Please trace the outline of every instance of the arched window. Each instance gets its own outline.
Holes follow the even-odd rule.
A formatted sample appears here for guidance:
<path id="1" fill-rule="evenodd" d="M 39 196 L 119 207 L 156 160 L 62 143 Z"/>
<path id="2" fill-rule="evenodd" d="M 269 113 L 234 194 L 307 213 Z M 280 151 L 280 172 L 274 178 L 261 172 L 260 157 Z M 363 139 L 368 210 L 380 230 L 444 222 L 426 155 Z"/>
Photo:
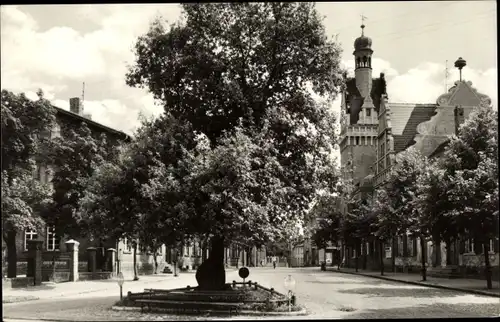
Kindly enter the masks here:
<path id="1" fill-rule="evenodd" d="M 363 56 L 363 67 L 366 67 L 367 65 L 367 57 L 365 56 Z"/>
<path id="2" fill-rule="evenodd" d="M 368 57 L 368 67 L 371 67 L 371 57 Z"/>
<path id="3" fill-rule="evenodd" d="M 356 67 L 361 67 L 361 61 L 360 57 L 357 57 L 357 62 Z"/>

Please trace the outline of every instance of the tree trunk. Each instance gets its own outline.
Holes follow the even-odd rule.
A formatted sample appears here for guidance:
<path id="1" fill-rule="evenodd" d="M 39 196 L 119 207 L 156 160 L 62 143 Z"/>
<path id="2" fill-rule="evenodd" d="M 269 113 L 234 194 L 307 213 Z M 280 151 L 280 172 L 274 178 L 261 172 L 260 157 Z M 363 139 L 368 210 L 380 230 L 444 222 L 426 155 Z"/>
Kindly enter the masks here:
<path id="1" fill-rule="evenodd" d="M 338 267 L 338 271 L 340 271 L 340 266 L 342 265 L 344 257 L 344 245 L 342 240 L 341 242 L 340 257 Z"/>
<path id="2" fill-rule="evenodd" d="M 392 243 L 391 256 L 392 272 L 395 273 L 396 271 L 396 252 L 397 238 L 395 237 L 392 238 Z"/>
<path id="3" fill-rule="evenodd" d="M 426 281 L 426 258 L 427 254 L 426 249 L 427 251 L 426 243 L 424 235 L 421 234 L 420 236 L 421 252 L 421 260 L 422 268 L 421 266 L 422 281 Z"/>
<path id="4" fill-rule="evenodd" d="M 52 282 L 55 282 L 56 264 L 56 258 L 55 249 L 52 257 L 52 278 L 51 276 Z"/>
<path id="5" fill-rule="evenodd" d="M 492 289 L 492 276 L 490 260 L 489 255 L 489 241 L 485 241 L 484 243 L 483 241 L 484 248 L 485 268 L 485 273 L 487 284 L 487 289 Z"/>
<path id="6" fill-rule="evenodd" d="M 159 274 L 157 273 L 158 265 L 156 251 L 157 250 L 153 250 L 153 255 L 154 265 L 154 269 L 153 274 Z"/>
<path id="7" fill-rule="evenodd" d="M 364 248 L 363 255 L 362 269 L 365 270 L 367 269 L 367 265 L 368 257 L 367 252 L 368 254 L 368 249 L 366 241 L 363 241 L 362 245 L 361 246 L 363 250 Z"/>
<path id="8" fill-rule="evenodd" d="M 201 264 L 197 270 L 196 274 L 196 278 L 200 290 L 223 290 L 225 287 L 225 277 L 224 258 L 224 238 L 217 236 L 212 239 L 211 244 L 210 251 L 208 259 Z"/>
<path id="9" fill-rule="evenodd" d="M 380 264 L 381 274 L 383 277 L 384 273 L 384 244 L 382 240 L 379 240 L 379 244 L 380 260 Z"/>
<path id="10" fill-rule="evenodd" d="M 359 251 L 358 253 L 359 247 L 359 241 L 356 241 L 354 244 L 355 260 L 355 271 L 358 272 L 359 264 Z"/>
<path id="11" fill-rule="evenodd" d="M 16 231 L 8 231 L 7 234 L 6 244 L 7 248 L 7 277 L 10 278 L 16 278 L 17 276 L 17 260 L 16 237 Z"/>
<path id="12" fill-rule="evenodd" d="M 136 281 L 140 279 L 138 277 L 137 262 L 137 245 L 138 244 L 134 243 L 133 248 L 133 263 L 134 275 L 134 279 L 132 280 Z"/>

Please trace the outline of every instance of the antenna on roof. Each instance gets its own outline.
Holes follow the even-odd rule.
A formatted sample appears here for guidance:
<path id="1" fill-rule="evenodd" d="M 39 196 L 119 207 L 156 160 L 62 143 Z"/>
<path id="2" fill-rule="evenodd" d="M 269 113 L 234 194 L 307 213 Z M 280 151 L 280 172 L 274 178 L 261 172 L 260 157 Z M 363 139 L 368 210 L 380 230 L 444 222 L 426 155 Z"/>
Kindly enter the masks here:
<path id="1" fill-rule="evenodd" d="M 83 112 L 84 104 L 85 86 L 85 82 L 83 82 L 82 91 L 81 109 L 82 113 Z"/>
<path id="2" fill-rule="evenodd" d="M 445 65 L 445 93 L 448 91 L 448 79 L 449 75 L 448 68 L 447 64 L 448 60 L 446 60 Z"/>

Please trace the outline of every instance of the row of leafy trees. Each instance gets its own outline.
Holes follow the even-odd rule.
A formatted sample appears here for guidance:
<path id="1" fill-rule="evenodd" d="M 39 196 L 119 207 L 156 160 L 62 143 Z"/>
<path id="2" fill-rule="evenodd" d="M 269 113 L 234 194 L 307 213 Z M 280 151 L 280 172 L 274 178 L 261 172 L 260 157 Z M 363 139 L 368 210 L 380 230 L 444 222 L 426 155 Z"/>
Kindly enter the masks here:
<path id="1" fill-rule="evenodd" d="M 427 240 L 431 238 L 438 246 L 443 241 L 449 245 L 453 242 L 460 242 L 469 237 L 483 247 L 487 285 L 491 289 L 491 268 L 489 255 L 491 239 L 495 240 L 498 236 L 498 129 L 497 112 L 490 107 L 477 107 L 460 127 L 456 136 L 452 137 L 442 156 L 430 160 L 412 147 L 397 155 L 395 164 L 391 169 L 384 185 L 376 189 L 370 197 L 361 200 L 352 195 L 353 187 L 346 183 L 341 197 L 347 205 L 348 211 L 343 215 L 335 204 L 335 197 L 329 197 L 317 203 L 312 212 L 319 218 L 313 238 L 319 246 L 326 245 L 327 241 L 336 242 L 342 240 L 346 245 L 357 248 L 362 240 L 369 241 L 377 241 L 380 246 L 381 268 L 383 275 L 383 244 L 393 241 L 392 265 L 394 270 L 395 263 L 394 244 L 397 236 L 408 233 L 412 236 L 420 238 L 422 253 L 422 276 L 425 281 Z"/>
<path id="2" fill-rule="evenodd" d="M 290 239 L 292 226 L 302 218 L 318 187 L 333 187 L 337 178 L 330 155 L 335 137 L 334 116 L 326 104 L 317 103 L 305 86 L 310 83 L 316 92 L 333 99 L 340 88 L 342 80 L 339 64 L 339 47 L 325 36 L 324 28 L 312 3 L 234 3 L 230 4 L 183 4 L 183 22 L 167 26 L 160 20 L 154 20 L 147 34 L 138 39 L 135 49 L 136 61 L 127 74 L 127 83 L 131 86 L 147 88 L 164 107 L 165 113 L 155 120 L 145 121 L 135 136 L 134 141 L 118 162 L 106 165 L 96 174 L 91 188 L 85 198 L 85 216 L 96 230 L 107 228 L 106 234 L 117 234 L 170 245 L 195 240 L 210 241 L 210 256 L 199 268 L 197 274 L 198 283 L 204 288 L 221 288 L 224 283 L 223 248 L 232 242 L 260 246 L 272 241 Z"/>
<path id="3" fill-rule="evenodd" d="M 92 139 L 85 126 L 77 133 L 69 132 L 70 140 L 48 140 L 49 148 L 41 148 L 42 141 L 36 131 L 50 131 L 54 116 L 49 103 L 41 97 L 38 102 L 29 102 L 23 95 L 9 99 L 23 101 L 15 112 L 2 101 L 2 116 L 14 113 L 11 122 L 2 122 L 2 144 L 5 132 L 12 136 L 6 149 L 2 146 L 3 157 L 14 157 L 15 161 L 6 164 L 2 193 L 4 233 L 11 256 L 16 252 L 12 237 L 19 231 L 47 222 L 55 227 L 58 235 L 90 234 L 97 238 L 129 238 L 153 249 L 162 244 L 173 245 L 198 240 L 211 243 L 211 257 L 199 268 L 198 283 L 214 283 L 205 287 L 222 287 L 224 278 L 223 247 L 233 241 L 260 246 L 275 240 L 288 240 L 295 234 L 288 229 L 302 219 L 318 189 L 331 190 L 336 186 L 337 177 L 331 154 L 336 137 L 334 116 L 328 106 L 314 100 L 308 88 L 332 101 L 342 86 L 339 46 L 326 36 L 324 27 L 313 3 L 235 3 L 231 4 L 183 4 L 183 21 L 167 26 L 159 18 L 152 23 L 149 31 L 138 39 L 135 48 L 136 60 L 125 77 L 129 86 L 147 88 L 164 107 L 164 115 L 154 120 L 145 120 L 131 143 L 123 147 L 120 153 L 108 153 L 103 144 Z M 20 162 L 37 158 L 48 151 L 45 162 L 54 165 L 53 191 L 36 194 L 33 190 L 39 185 L 26 182 L 18 192 L 12 178 L 27 180 L 31 167 Z M 21 118 L 36 110 L 36 125 Z M 43 201 L 43 210 L 38 211 L 30 199 L 35 197 Z M 9 172 L 13 168 L 26 174 L 26 178 Z M 34 103 L 37 109 L 28 109 Z"/>

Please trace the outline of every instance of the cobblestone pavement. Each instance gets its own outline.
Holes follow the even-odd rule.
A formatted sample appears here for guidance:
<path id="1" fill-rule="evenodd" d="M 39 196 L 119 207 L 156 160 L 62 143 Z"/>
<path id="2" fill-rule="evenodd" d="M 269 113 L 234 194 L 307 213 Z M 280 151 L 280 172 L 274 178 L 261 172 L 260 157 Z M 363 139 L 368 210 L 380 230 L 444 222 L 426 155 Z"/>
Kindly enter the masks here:
<path id="1" fill-rule="evenodd" d="M 295 278 L 297 302 L 305 306 L 310 314 L 306 316 L 296 317 L 296 319 L 321 318 L 343 319 L 427 317 L 485 317 L 500 316 L 500 299 L 486 296 L 470 295 L 459 292 L 398 283 L 366 277 L 321 271 L 317 268 L 250 268 L 250 275 L 248 279 L 268 287 L 274 287 L 277 291 L 285 292 L 283 280 L 289 274 Z M 78 321 L 99 320 L 203 320 L 212 318 L 206 317 L 183 316 L 179 317 L 161 314 L 143 314 L 136 312 L 112 311 L 109 307 L 117 300 L 117 296 L 112 296 L 108 293 L 87 293 L 80 297 L 51 299 L 4 305 L 4 320 L 25 318 L 38 319 L 62 319 Z M 230 272 L 227 277 L 228 282 L 236 278 L 236 272 Z M 217 317 L 217 319 L 246 319 L 241 317 Z M 161 289 L 163 283 L 154 286 Z M 287 316 L 282 319 L 295 319 Z M 274 320 L 278 317 L 268 317 Z"/>

